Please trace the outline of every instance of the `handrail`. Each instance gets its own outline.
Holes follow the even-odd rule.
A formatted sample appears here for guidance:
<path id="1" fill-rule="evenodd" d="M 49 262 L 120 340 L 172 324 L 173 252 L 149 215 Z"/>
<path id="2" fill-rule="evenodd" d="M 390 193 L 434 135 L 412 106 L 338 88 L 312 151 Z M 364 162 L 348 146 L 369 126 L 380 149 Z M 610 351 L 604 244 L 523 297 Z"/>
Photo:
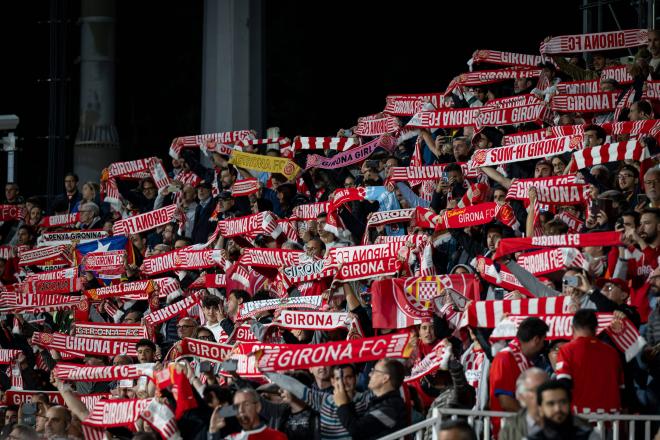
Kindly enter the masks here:
<path id="1" fill-rule="evenodd" d="M 468 417 L 470 425 L 473 425 L 475 417 L 482 417 L 488 419 L 492 417 L 508 418 L 517 414 L 512 412 L 467 410 L 463 409 L 433 408 L 433 416 L 410 426 L 380 438 L 379 440 L 397 440 L 405 437 L 414 434 L 417 439 L 421 439 L 426 429 L 432 428 L 432 436 L 433 440 L 437 439 L 439 428 L 443 421 L 443 416 L 448 416 L 452 418 L 459 416 Z M 618 439 L 620 434 L 619 424 L 622 422 L 628 422 L 629 426 L 629 438 L 635 439 L 635 422 L 644 422 L 644 439 L 651 439 L 651 422 L 660 422 L 660 415 L 648 415 L 606 414 L 590 413 L 588 414 L 581 414 L 578 416 L 598 425 L 594 428 L 602 434 L 605 431 L 605 422 L 612 422 L 612 438 Z M 486 438 L 490 437 L 490 428 L 489 423 L 485 423 L 483 434 L 480 438 Z"/>

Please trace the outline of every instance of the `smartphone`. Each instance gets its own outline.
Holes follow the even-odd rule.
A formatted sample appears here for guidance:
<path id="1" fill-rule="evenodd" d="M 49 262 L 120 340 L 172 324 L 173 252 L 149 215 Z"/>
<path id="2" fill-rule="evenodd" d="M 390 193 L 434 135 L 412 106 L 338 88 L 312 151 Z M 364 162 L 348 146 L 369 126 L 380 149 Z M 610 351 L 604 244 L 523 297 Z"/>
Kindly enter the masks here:
<path id="1" fill-rule="evenodd" d="M 221 365 L 221 370 L 227 372 L 233 372 L 237 371 L 238 367 L 238 360 L 234 359 L 230 359 L 223 361 Z"/>
<path id="2" fill-rule="evenodd" d="M 638 194 L 637 197 L 637 205 L 641 205 L 642 203 L 645 207 L 646 206 L 649 204 L 649 198 L 644 194 Z"/>
<path id="3" fill-rule="evenodd" d="M 208 361 L 204 361 L 200 362 L 200 372 L 203 373 L 208 372 L 212 370 L 211 363 Z"/>
<path id="4" fill-rule="evenodd" d="M 122 379 L 124 380 L 120 380 L 119 385 L 120 388 L 132 388 L 134 385 L 134 381 L 131 379 Z"/>
<path id="5" fill-rule="evenodd" d="M 593 216 L 597 215 L 602 209 L 601 201 L 595 199 L 591 201 L 591 202 L 590 210 Z"/>
<path id="6" fill-rule="evenodd" d="M 225 405 L 220 409 L 219 414 L 222 418 L 235 417 L 238 413 L 236 407 L 233 405 Z"/>
<path id="7" fill-rule="evenodd" d="M 504 289 L 500 287 L 496 287 L 495 289 L 494 287 L 494 296 L 496 300 L 502 300 L 504 296 Z"/>
<path id="8" fill-rule="evenodd" d="M 565 286 L 572 287 L 578 287 L 579 283 L 579 281 L 578 277 L 574 276 L 565 276 L 563 279 L 563 283 Z"/>
<path id="9" fill-rule="evenodd" d="M 441 174 L 441 178 L 440 180 L 444 182 L 448 182 L 449 180 L 449 176 L 448 172 L 444 172 L 444 170 Z"/>
<path id="10" fill-rule="evenodd" d="M 343 373 L 343 368 L 340 367 L 340 368 L 335 369 L 335 378 L 338 380 L 343 380 L 344 372 Z"/>
<path id="11" fill-rule="evenodd" d="M 38 409 L 36 403 L 27 402 L 22 405 L 22 416 L 21 423 L 33 427 L 36 425 L 36 416 Z"/>

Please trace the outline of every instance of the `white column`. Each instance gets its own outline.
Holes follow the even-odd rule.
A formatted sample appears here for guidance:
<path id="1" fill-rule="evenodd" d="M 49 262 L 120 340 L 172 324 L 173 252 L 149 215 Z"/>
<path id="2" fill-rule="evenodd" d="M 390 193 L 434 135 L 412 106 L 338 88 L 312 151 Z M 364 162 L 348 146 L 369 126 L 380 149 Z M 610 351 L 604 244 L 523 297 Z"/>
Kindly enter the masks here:
<path id="1" fill-rule="evenodd" d="M 262 128 L 262 85 L 261 0 L 205 0 L 204 7 L 203 59 L 201 132 L 206 133 L 245 129 L 256 129 L 259 133 Z"/>

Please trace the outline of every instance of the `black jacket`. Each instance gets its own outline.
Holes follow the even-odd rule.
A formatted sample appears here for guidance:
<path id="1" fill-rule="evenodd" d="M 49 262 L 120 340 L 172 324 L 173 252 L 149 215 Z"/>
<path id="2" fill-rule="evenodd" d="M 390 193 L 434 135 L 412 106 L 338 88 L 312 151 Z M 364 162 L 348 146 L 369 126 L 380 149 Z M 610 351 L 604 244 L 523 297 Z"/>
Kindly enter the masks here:
<path id="1" fill-rule="evenodd" d="M 404 428 L 407 424 L 406 410 L 404 402 L 398 390 L 395 390 L 378 397 L 374 397 L 370 402 L 366 412 L 362 417 L 358 417 L 352 402 L 338 407 L 338 415 L 341 423 L 349 432 L 354 439 L 366 440 L 371 439 L 376 439 Z"/>
<path id="2" fill-rule="evenodd" d="M 212 198 L 207 204 L 206 206 L 202 207 L 201 202 L 196 208 L 192 238 L 193 244 L 203 243 L 207 241 L 209 236 L 215 229 L 216 222 L 211 222 L 210 218 L 214 211 L 218 202 L 218 198 Z"/>

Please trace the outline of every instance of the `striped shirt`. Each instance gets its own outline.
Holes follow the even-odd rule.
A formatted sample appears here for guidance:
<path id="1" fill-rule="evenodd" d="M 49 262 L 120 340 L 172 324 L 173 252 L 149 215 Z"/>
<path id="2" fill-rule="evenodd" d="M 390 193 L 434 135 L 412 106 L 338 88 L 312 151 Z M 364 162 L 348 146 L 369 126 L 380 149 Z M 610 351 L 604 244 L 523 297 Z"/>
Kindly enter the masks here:
<path id="1" fill-rule="evenodd" d="M 306 402 L 310 407 L 319 413 L 321 439 L 326 440 L 351 440 L 351 434 L 344 428 L 339 419 L 337 411 L 337 406 L 334 401 L 333 394 L 312 389 L 306 387 L 302 400 Z M 356 393 L 352 400 L 355 406 L 358 417 L 362 416 L 366 412 L 369 401 L 374 397 L 370 391 L 365 393 Z"/>

